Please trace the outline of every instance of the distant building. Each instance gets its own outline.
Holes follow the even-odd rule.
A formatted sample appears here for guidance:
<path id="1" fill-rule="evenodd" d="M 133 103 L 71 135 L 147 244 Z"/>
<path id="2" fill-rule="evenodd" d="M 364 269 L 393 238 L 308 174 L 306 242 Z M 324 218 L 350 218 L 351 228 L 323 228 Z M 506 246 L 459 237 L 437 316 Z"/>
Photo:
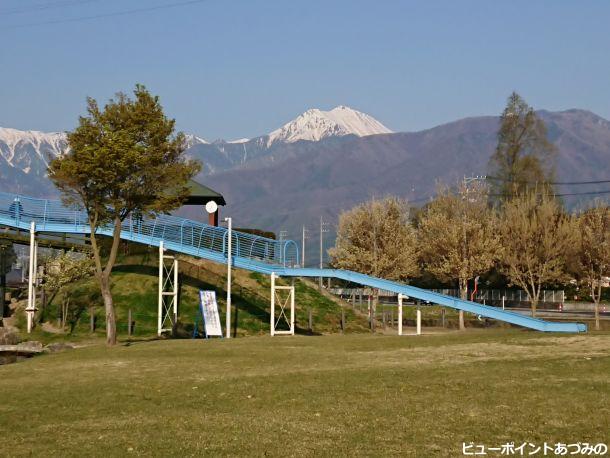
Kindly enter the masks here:
<path id="1" fill-rule="evenodd" d="M 218 226 L 219 220 L 219 209 L 218 207 L 227 205 L 223 196 L 219 193 L 191 179 L 188 185 L 192 193 L 183 205 L 199 205 L 203 207 L 203 211 L 208 214 L 208 221 L 209 225 Z M 213 202 L 217 205 L 215 211 L 211 213 L 206 210 L 206 206 L 209 202 Z"/>

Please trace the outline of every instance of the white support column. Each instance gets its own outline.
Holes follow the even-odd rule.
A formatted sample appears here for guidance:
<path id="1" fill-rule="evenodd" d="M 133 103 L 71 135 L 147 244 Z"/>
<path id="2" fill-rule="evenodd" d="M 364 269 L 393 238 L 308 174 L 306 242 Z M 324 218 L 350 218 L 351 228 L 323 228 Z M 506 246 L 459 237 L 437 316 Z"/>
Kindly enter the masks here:
<path id="1" fill-rule="evenodd" d="M 30 231 L 30 245 L 29 266 L 28 289 L 28 304 L 26 309 L 27 321 L 27 332 L 30 333 L 33 327 L 35 310 L 35 297 L 36 289 L 35 291 L 36 269 L 36 258 L 37 246 L 35 238 L 35 222 L 31 222 Z"/>
<path id="2" fill-rule="evenodd" d="M 295 293 L 294 286 L 290 286 L 290 305 L 291 309 L 290 314 L 290 331 L 291 335 L 294 335 L 295 329 Z"/>
<path id="3" fill-rule="evenodd" d="M 164 300 L 163 296 L 164 268 L 164 252 L 163 241 L 161 241 L 159 247 L 159 260 L 158 283 L 158 336 L 160 336 L 162 332 L 163 308 Z"/>
<path id="4" fill-rule="evenodd" d="M 227 263 L 227 287 L 226 310 L 226 339 L 231 337 L 231 288 L 232 250 L 232 218 L 228 217 L 224 219 L 228 224 Z"/>
<path id="5" fill-rule="evenodd" d="M 173 269 L 174 278 L 173 291 L 173 324 L 177 323 L 178 307 L 178 277 L 179 269 L 178 260 L 174 258 Z"/>
<path id="6" fill-rule="evenodd" d="M 275 274 L 273 271 L 271 274 L 271 300 L 270 323 L 270 332 L 271 336 L 275 336 Z"/>
<path id="7" fill-rule="evenodd" d="M 421 310 L 418 305 L 416 313 L 417 314 L 416 325 L 416 333 L 417 335 L 421 335 Z"/>
<path id="8" fill-rule="evenodd" d="M 403 297 L 404 297 L 400 292 L 398 295 L 398 335 L 401 336 L 403 335 Z"/>

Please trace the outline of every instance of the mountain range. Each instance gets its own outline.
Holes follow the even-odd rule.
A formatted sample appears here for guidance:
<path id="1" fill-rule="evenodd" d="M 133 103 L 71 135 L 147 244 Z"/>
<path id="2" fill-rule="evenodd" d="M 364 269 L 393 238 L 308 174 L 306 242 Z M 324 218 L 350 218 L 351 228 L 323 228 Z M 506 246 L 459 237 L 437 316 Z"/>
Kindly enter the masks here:
<path id="1" fill-rule="evenodd" d="M 341 211 L 371 197 L 395 194 L 405 197 L 415 204 L 425 203 L 434 192 L 438 182 L 451 185 L 465 176 L 484 175 L 496 142 L 499 118 L 492 116 L 466 118 L 419 132 L 393 132 L 371 116 L 344 106 L 327 111 L 312 108 L 278 129 L 260 137 L 230 141 L 218 140 L 211 142 L 194 135 L 187 136 L 188 154 L 202 161 L 204 166 L 197 180 L 224 194 L 228 204 L 221 212 L 233 217 L 235 226 L 257 227 L 275 231 L 286 230 L 290 238 L 300 238 L 302 224 L 308 226 L 312 239 L 322 217 L 332 225 Z M 610 179 L 610 122 L 589 111 L 573 109 L 559 112 L 539 111 L 538 115 L 546 122 L 550 139 L 558 148 L 557 176 L 559 181 L 593 181 Z M 38 196 L 53 196 L 57 193 L 45 175 L 47 160 L 66 151 L 65 134 L 28 131 L 0 128 L 0 190 L 15 191 Z M 610 187 L 601 185 L 559 186 L 558 193 L 563 194 L 603 191 Z M 205 218 L 201 209 L 185 208 L 178 213 L 199 219 Z M 573 206 L 594 195 L 563 196 L 567 204 Z M 332 243 L 333 237 L 330 233 L 327 242 Z"/>

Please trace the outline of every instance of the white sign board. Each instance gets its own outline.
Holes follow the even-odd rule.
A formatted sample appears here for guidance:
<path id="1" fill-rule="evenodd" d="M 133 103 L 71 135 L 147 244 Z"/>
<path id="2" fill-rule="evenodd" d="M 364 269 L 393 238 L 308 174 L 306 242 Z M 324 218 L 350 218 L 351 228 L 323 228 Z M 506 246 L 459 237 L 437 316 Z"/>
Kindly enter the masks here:
<path id="1" fill-rule="evenodd" d="M 203 316 L 206 336 L 218 336 L 222 337 L 222 331 L 215 291 L 206 291 L 200 290 L 199 294 L 200 296 L 200 305 Z"/>

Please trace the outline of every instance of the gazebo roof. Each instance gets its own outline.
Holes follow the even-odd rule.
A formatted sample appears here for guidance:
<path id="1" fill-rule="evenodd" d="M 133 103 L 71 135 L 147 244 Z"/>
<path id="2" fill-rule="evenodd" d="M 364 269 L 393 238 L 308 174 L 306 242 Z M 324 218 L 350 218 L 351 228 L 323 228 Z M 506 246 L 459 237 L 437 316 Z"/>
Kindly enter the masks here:
<path id="1" fill-rule="evenodd" d="M 188 185 L 190 189 L 191 194 L 184 203 L 183 205 L 205 205 L 207 202 L 212 201 L 216 202 L 216 204 L 224 206 L 226 202 L 223 196 L 219 193 L 193 180 L 190 180 Z"/>

